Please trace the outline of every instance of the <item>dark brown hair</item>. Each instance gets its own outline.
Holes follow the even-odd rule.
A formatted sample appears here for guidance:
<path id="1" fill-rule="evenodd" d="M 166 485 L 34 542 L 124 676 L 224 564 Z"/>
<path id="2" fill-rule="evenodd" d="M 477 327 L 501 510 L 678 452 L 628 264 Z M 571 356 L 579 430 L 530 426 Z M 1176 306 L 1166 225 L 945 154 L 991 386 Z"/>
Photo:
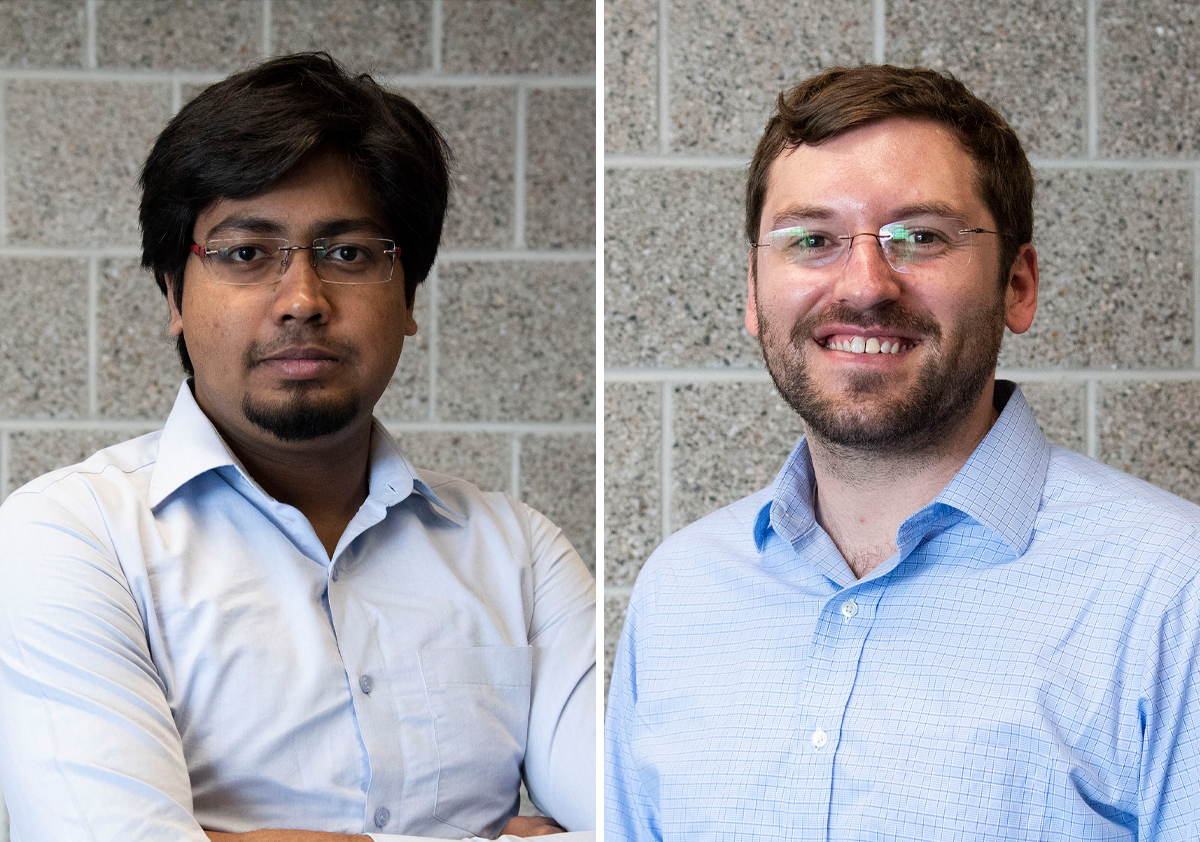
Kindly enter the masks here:
<path id="1" fill-rule="evenodd" d="M 180 110 L 158 137 L 141 173 L 142 265 L 153 271 L 160 290 L 167 295 L 167 277 L 174 279 L 174 303 L 182 310 L 183 276 L 196 218 L 218 200 L 246 198 L 270 190 L 316 150 L 331 149 L 344 155 L 363 180 L 386 219 L 399 250 L 407 301 L 411 306 L 415 290 L 430 272 L 438 249 L 449 192 L 449 149 L 435 126 L 411 101 L 380 86 L 368 75 L 351 76 L 325 52 L 279 56 L 208 87 Z M 183 368 L 193 374 L 182 335 L 177 343 Z"/>
<path id="2" fill-rule="evenodd" d="M 866 65 L 852 68 L 832 68 L 779 95 L 776 113 L 770 118 L 751 162 L 746 192 L 746 235 L 755 244 L 765 199 L 770 165 L 780 154 L 803 144 L 816 145 L 860 127 L 892 118 L 922 118 L 936 121 L 952 131 L 976 165 L 976 189 L 991 213 L 1000 232 L 1002 280 L 1007 283 L 1008 271 L 1021 245 L 1032 241 L 1034 184 L 1031 168 L 1015 133 L 1002 116 L 951 75 L 924 68 L 905 68 L 889 65 Z"/>

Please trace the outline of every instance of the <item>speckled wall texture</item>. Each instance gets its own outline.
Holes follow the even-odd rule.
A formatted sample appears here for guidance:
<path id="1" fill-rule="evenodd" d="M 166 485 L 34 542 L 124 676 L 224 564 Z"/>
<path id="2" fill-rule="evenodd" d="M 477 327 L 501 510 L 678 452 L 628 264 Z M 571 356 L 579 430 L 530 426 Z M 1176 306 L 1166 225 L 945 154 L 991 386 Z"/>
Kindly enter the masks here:
<path id="1" fill-rule="evenodd" d="M 609 664 L 630 589 L 645 558 L 665 535 L 771 481 L 803 426 L 775 393 L 754 343 L 743 327 L 746 251 L 742 230 L 744 170 L 778 91 L 833 64 L 884 61 L 950 70 L 1001 111 L 1018 131 L 1035 166 L 1037 182 L 1035 237 L 1041 264 L 1041 305 L 1031 332 L 1005 340 L 1000 375 L 1020 381 L 1050 439 L 1200 502 L 1200 350 L 1196 338 L 1200 155 L 1200 7 L 1185 0 L 677 0 L 605 0 L 605 353 L 604 544 Z"/>
<path id="2" fill-rule="evenodd" d="M 487 488 L 513 491 L 557 520 L 589 563 L 595 562 L 595 238 L 596 12 L 590 0 L 0 0 L 0 291 L 7 308 L 0 326 L 0 498 L 47 469 L 77 461 L 99 448 L 162 426 L 183 376 L 166 333 L 167 308 L 151 277 L 139 268 L 136 176 L 154 138 L 175 111 L 206 86 L 271 54 L 323 48 L 354 70 L 368 73 L 419 102 L 439 124 L 459 159 L 455 190 L 439 264 L 417 296 L 418 336 L 406 345 L 398 371 L 377 410 L 417 464 L 464 476 Z"/>

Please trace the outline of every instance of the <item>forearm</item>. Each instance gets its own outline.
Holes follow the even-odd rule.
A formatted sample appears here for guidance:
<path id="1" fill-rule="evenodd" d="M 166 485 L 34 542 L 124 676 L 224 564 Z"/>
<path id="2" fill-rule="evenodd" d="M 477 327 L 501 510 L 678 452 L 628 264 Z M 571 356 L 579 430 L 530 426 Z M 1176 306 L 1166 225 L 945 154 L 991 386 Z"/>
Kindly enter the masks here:
<path id="1" fill-rule="evenodd" d="M 243 833 L 227 833 L 211 831 L 205 831 L 208 838 L 214 842 L 370 842 L 370 837 L 363 835 L 358 835 L 287 829 L 264 829 Z"/>

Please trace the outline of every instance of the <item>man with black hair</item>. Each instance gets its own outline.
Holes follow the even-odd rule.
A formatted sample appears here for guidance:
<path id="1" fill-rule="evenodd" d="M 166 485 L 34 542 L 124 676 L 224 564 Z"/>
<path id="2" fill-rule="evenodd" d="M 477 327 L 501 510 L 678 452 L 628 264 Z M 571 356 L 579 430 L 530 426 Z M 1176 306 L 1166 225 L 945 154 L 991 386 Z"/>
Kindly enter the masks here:
<path id="1" fill-rule="evenodd" d="M 212 86 L 183 108 L 158 138 L 142 173 L 143 260 L 164 291 L 187 380 L 162 431 L 118 445 L 18 489 L 0 509 L 0 617 L 0 783 L 9 802 L 14 840 L 305 840 L 493 837 L 502 832 L 526 837 L 594 826 L 594 582 L 572 547 L 546 518 L 514 499 L 412 467 L 372 414 L 416 325 L 413 298 L 436 255 L 448 193 L 447 150 L 437 130 L 413 104 L 364 76 L 350 77 L 324 53 L 278 58 Z M 550 819 L 515 817 L 521 780 Z"/>

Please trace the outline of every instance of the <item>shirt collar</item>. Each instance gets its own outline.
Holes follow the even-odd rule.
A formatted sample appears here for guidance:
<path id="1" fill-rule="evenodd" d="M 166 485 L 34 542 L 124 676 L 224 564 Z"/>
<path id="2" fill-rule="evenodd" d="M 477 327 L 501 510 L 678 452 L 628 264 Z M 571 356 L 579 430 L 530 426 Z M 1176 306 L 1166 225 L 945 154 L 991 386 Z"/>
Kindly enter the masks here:
<path id="1" fill-rule="evenodd" d="M 929 506 L 944 505 L 959 510 L 996 534 L 1018 555 L 1026 550 L 1031 540 L 1049 463 L 1050 448 L 1027 402 L 1018 386 L 1010 381 L 996 381 L 994 404 L 1002 412 L 991 430 L 951 481 Z"/>
<path id="2" fill-rule="evenodd" d="M 189 384 L 184 381 L 161 434 L 158 455 L 148 490 L 148 503 L 152 510 L 193 479 L 209 471 L 231 465 L 245 475 L 245 471 L 196 401 Z M 396 442 L 377 419 L 373 419 L 368 500 L 386 508 L 403 500 L 415 492 L 429 501 L 440 514 L 459 525 L 466 524 L 465 516 L 440 499 L 401 452 Z"/>
<path id="3" fill-rule="evenodd" d="M 1049 462 L 1049 447 L 1025 398 L 1016 383 L 1000 380 L 995 383 L 994 405 L 1000 410 L 999 419 L 955 476 L 932 502 L 902 523 L 897 538 L 899 547 L 911 545 L 942 520 L 936 515 L 949 509 L 960 511 L 996 533 L 1017 555 L 1025 551 L 1031 539 Z M 791 544 L 816 526 L 812 503 L 815 477 L 806 438 L 802 437 L 772 484 L 767 503 L 759 510 L 754 526 L 754 542 L 761 552 L 769 531 L 774 531 Z"/>

